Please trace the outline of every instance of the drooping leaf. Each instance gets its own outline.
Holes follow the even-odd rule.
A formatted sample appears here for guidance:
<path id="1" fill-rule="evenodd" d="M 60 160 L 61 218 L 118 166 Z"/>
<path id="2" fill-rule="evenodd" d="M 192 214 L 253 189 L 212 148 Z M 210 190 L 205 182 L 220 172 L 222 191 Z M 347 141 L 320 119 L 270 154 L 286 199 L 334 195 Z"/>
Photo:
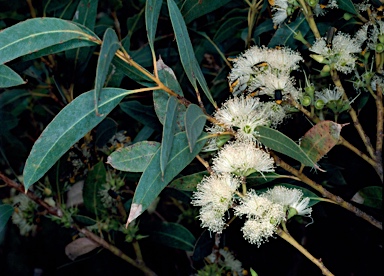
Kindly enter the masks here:
<path id="1" fill-rule="evenodd" d="M 74 16 L 73 21 L 82 25 L 93 31 L 95 26 L 97 12 L 98 0 L 80 0 L 79 5 L 78 3 L 77 9 Z M 86 48 L 82 47 L 77 49 L 71 50 L 66 52 L 66 58 L 68 59 L 75 60 L 75 70 L 78 66 L 78 63 L 87 61 L 90 53 L 90 48 Z M 85 68 L 85 63 L 83 68 Z"/>
<path id="2" fill-rule="evenodd" d="M 230 2 L 230 0 L 219 0 L 201 1 L 191 0 L 187 0 L 183 2 L 183 4 L 181 12 L 184 18 L 186 24 L 190 23 L 191 21 L 215 10 L 216 10 L 221 7 Z"/>
<path id="3" fill-rule="evenodd" d="M 216 43 L 218 44 L 223 42 L 229 39 L 233 39 L 240 31 L 241 30 L 243 25 L 244 25 L 243 17 L 235 17 L 227 20 L 222 24 L 216 32 L 212 40 Z"/>
<path id="4" fill-rule="evenodd" d="M 141 141 L 148 140 L 152 134 L 153 134 L 155 130 L 153 128 L 144 125 L 143 127 L 136 136 L 133 141 L 133 143 L 136 143 Z"/>
<path id="5" fill-rule="evenodd" d="M 81 41 L 81 40 L 93 42 L 97 45 L 98 41 L 97 35 L 92 36 L 77 25 L 69 21 L 55 18 L 33 18 L 14 25 L 0 32 L 0 65 L 18 57 L 26 55 L 36 51 L 72 40 L 77 41 Z"/>
<path id="6" fill-rule="evenodd" d="M 102 203 L 101 198 L 100 192 L 102 188 L 102 185 L 106 183 L 106 170 L 104 166 L 103 161 L 100 161 L 89 171 L 83 187 L 83 194 L 84 204 L 88 211 L 94 213 L 98 217 L 101 213 L 105 213 L 106 210 Z"/>
<path id="7" fill-rule="evenodd" d="M 10 217 L 12 216 L 14 209 L 11 205 L 5 204 L 4 205 L 0 205 L 0 233 L 3 231 Z"/>
<path id="8" fill-rule="evenodd" d="M 181 225 L 176 223 L 168 222 L 163 222 L 159 225 L 155 225 L 153 230 L 150 236 L 153 241 L 157 242 L 170 247 L 186 251 L 193 251 L 196 240 L 192 233 L 188 229 Z"/>
<path id="9" fill-rule="evenodd" d="M 17 73 L 7 66 L 3 64 L 0 64 L 0 88 L 5 88 L 20 85 L 25 83 L 25 82 L 21 77 L 21 76 L 17 74 Z"/>
<path id="10" fill-rule="evenodd" d="M 96 113 L 98 116 L 98 102 L 101 91 L 107 76 L 109 67 L 116 52 L 120 48 L 120 43 L 116 34 L 114 30 L 110 28 L 108 28 L 105 33 L 103 39 L 103 43 L 102 43 L 97 65 L 95 82 L 94 99 Z"/>
<path id="11" fill-rule="evenodd" d="M 338 8 L 343 10 L 354 15 L 357 15 L 358 13 L 358 12 L 355 7 L 352 1 L 350 0 L 337 0 L 337 2 Z"/>
<path id="12" fill-rule="evenodd" d="M 198 140 L 192 154 L 189 150 L 188 141 L 185 132 L 175 134 L 174 141 L 169 160 L 168 165 L 163 177 L 159 166 L 160 158 L 160 149 L 154 154 L 149 164 L 143 173 L 136 189 L 132 205 L 127 223 L 129 223 L 145 211 L 152 202 L 160 193 L 170 181 L 188 165 L 200 151 L 203 146 L 204 146 L 206 139 L 205 135 L 201 136 Z"/>
<path id="13" fill-rule="evenodd" d="M 197 240 L 195 244 L 195 246 L 192 258 L 195 261 L 200 261 L 204 259 L 207 256 L 212 253 L 212 249 L 215 243 L 215 239 L 212 235 L 210 231 L 206 230 L 205 229 Z"/>
<path id="14" fill-rule="evenodd" d="M 187 109 L 185 116 L 185 120 L 186 132 L 191 153 L 193 149 L 198 138 L 201 134 L 204 128 L 206 120 L 206 115 L 205 115 L 200 107 L 194 104 L 190 104 Z"/>
<path id="15" fill-rule="evenodd" d="M 82 94 L 65 107 L 52 121 L 46 128 L 35 143 L 26 162 L 23 173 L 24 177 L 24 186 L 27 189 L 45 174 L 65 152 L 88 132 L 105 118 L 96 115 L 93 99 L 94 91 L 92 90 Z M 106 115 L 115 108 L 124 97 L 135 92 L 114 88 L 104 88 L 99 104 L 100 111 Z"/>
<path id="16" fill-rule="evenodd" d="M 173 97 L 169 97 L 167 104 L 163 130 L 162 137 L 161 147 L 160 152 L 161 157 L 160 158 L 160 168 L 163 176 L 168 163 L 169 158 L 173 143 L 173 139 L 174 137 L 176 124 L 177 114 L 177 109 L 178 101 Z"/>
<path id="17" fill-rule="evenodd" d="M 112 62 L 118 69 L 122 71 L 122 73 L 131 79 L 142 85 L 147 87 L 151 87 L 155 86 L 155 83 L 147 76 L 142 73 L 137 69 L 127 63 L 119 58 L 115 56 L 112 61 Z M 148 71 L 144 68 L 141 68 L 145 71 Z"/>
<path id="18" fill-rule="evenodd" d="M 383 205 L 382 206 L 383 192 L 383 188 L 379 186 L 370 186 L 364 188 L 360 190 L 355 194 L 351 200 L 357 203 L 362 204 L 366 206 L 371 207 L 378 209 L 382 209 Z"/>
<path id="19" fill-rule="evenodd" d="M 154 42 L 157 26 L 159 16 L 163 0 L 148 0 L 147 2 L 146 0 L 145 15 L 145 21 L 148 39 L 151 50 L 154 54 Z"/>
<path id="20" fill-rule="evenodd" d="M 213 99 L 206 82 L 195 56 L 185 23 L 179 9 L 173 0 L 167 0 L 169 12 L 178 48 L 181 62 L 183 66 L 185 72 L 189 80 L 196 91 L 198 91 L 197 80 L 200 85 L 209 101 L 216 107 L 216 103 Z"/>
<path id="21" fill-rule="evenodd" d="M 138 172 L 142 172 L 145 170 L 153 156 L 157 151 L 160 147 L 160 143 L 156 142 L 147 141 L 143 141 L 134 144 L 127 147 L 118 149 L 109 156 L 106 163 L 111 165 L 114 168 L 123 171 Z"/>
<path id="22" fill-rule="evenodd" d="M 318 165 L 301 149 L 299 145 L 298 145 L 292 140 L 288 137 L 282 133 L 276 130 L 264 126 L 260 126 L 256 129 L 258 133 L 256 138 L 264 145 L 269 148 L 273 150 L 284 154 L 300 162 L 306 166 L 314 167 L 319 169 Z"/>
<path id="23" fill-rule="evenodd" d="M 337 143 L 339 141 L 342 125 L 335 123 L 332 121 L 321 121 L 311 128 L 304 136 L 301 140 L 300 147 L 311 159 L 312 161 L 316 163 L 334 147 Z"/>
<path id="24" fill-rule="evenodd" d="M 185 176 L 176 179 L 171 182 L 168 186 L 169 187 L 184 191 L 196 191 L 196 188 L 197 184 L 201 182 L 204 177 L 204 176 L 208 176 L 210 174 L 206 171 L 202 171 L 204 172 L 200 172 Z"/>

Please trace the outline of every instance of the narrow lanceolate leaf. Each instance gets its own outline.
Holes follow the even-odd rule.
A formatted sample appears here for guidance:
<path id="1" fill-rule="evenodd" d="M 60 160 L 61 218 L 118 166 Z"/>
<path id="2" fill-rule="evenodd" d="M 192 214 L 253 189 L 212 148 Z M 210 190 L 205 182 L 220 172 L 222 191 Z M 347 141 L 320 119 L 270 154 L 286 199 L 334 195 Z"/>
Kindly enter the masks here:
<path id="1" fill-rule="evenodd" d="M 73 18 L 73 21 L 82 25 L 93 31 L 95 26 L 97 10 L 98 0 L 80 0 L 79 5 L 78 3 L 77 9 Z M 76 66 L 79 60 L 83 61 L 89 56 L 90 48 L 81 48 L 69 51 L 66 52 L 66 57 L 73 60 L 76 60 Z"/>
<path id="2" fill-rule="evenodd" d="M 341 131 L 342 125 L 335 123 L 332 121 L 321 121 L 311 128 L 304 136 L 301 140 L 300 147 L 311 159 L 313 162 L 317 162 L 335 146 L 339 140 Z"/>
<path id="3" fill-rule="evenodd" d="M 183 96 L 183 93 L 181 88 L 172 69 L 165 64 L 160 57 L 160 59 L 157 62 L 158 75 L 163 84 L 164 84 L 177 94 Z M 169 94 L 162 90 L 157 90 L 153 92 L 154 108 L 157 116 L 160 122 L 164 125 L 164 123 L 166 112 L 166 108 L 169 98 Z M 187 108 L 183 105 L 179 104 L 177 107 L 177 126 L 180 131 L 185 131 L 184 122 L 184 115 Z"/>
<path id="4" fill-rule="evenodd" d="M 152 52 L 154 52 L 154 42 L 157 26 L 159 16 L 163 0 L 148 0 L 146 1 L 145 14 L 145 21 L 147 33 L 147 35 L 150 47 Z"/>
<path id="5" fill-rule="evenodd" d="M 104 166 L 103 161 L 98 162 L 88 173 L 87 177 L 84 184 L 83 193 L 84 204 L 88 211 L 92 212 L 94 214 L 98 217 L 101 214 L 106 212 L 106 211 L 101 200 L 101 196 L 100 192 L 103 188 L 103 186 L 106 182 L 106 170 Z"/>
<path id="6" fill-rule="evenodd" d="M 163 176 L 168 163 L 169 158 L 172 148 L 175 131 L 177 115 L 177 107 L 178 103 L 175 97 L 169 97 L 167 104 L 164 124 L 162 136 L 162 140 L 160 152 L 161 157 L 160 158 L 160 168 Z"/>
<path id="7" fill-rule="evenodd" d="M 153 232 L 152 230 L 150 236 L 153 241 L 158 242 L 164 245 L 174 248 L 187 251 L 193 251 L 196 240 L 192 233 L 187 229 L 183 226 L 179 224 L 170 222 L 163 222 L 159 225 L 154 227 Z"/>
<path id="8" fill-rule="evenodd" d="M 193 20 L 200 17 L 221 7 L 230 2 L 230 0 L 217 0 L 203 1 L 189 0 L 185 0 L 187 1 L 183 1 L 183 5 L 181 11 L 185 20 L 186 24 L 187 24 Z"/>
<path id="9" fill-rule="evenodd" d="M 186 132 L 190 149 L 191 153 L 193 149 L 198 138 L 201 134 L 205 125 L 206 119 L 206 117 L 200 107 L 194 104 L 192 104 L 188 106 L 185 116 L 185 120 Z"/>
<path id="10" fill-rule="evenodd" d="M 103 86 L 107 76 L 109 67 L 116 52 L 120 48 L 120 43 L 116 34 L 114 30 L 110 28 L 108 28 L 105 33 L 103 38 L 103 42 L 101 48 L 98 60 L 96 72 L 94 102 L 95 102 L 96 114 L 98 114 L 98 102 L 101 90 Z"/>
<path id="11" fill-rule="evenodd" d="M 362 204 L 366 206 L 371 207 L 378 209 L 382 209 L 383 189 L 382 187 L 378 186 L 370 186 L 364 188 L 360 190 L 352 197 L 351 201 L 353 201 L 357 203 Z"/>
<path id="12" fill-rule="evenodd" d="M 350 0 L 337 0 L 338 8 L 343 10 L 347 12 L 355 15 L 358 14 L 358 10 L 357 12 L 356 9 L 352 1 Z"/>
<path id="13" fill-rule="evenodd" d="M 278 131 L 267 127 L 260 126 L 256 128 L 258 133 L 257 138 L 263 145 L 273 150 L 284 154 L 300 162 L 306 166 L 316 167 L 314 168 L 320 169 L 316 163 L 312 161 L 312 160 L 295 142 L 285 135 Z"/>
<path id="14" fill-rule="evenodd" d="M 9 219 L 12 216 L 14 209 L 11 205 L 4 204 L 6 205 L 0 205 L 0 233 L 2 232 L 6 225 Z"/>
<path id="15" fill-rule="evenodd" d="M 73 40 L 78 41 L 84 40 L 88 41 L 99 42 L 97 36 L 93 36 L 77 25 L 69 21 L 55 18 L 34 18 L 22 22 L 12 26 L 0 32 L 0 65 L 21 56 L 58 44 Z"/>
<path id="16" fill-rule="evenodd" d="M 181 62 L 188 78 L 192 85 L 196 91 L 198 90 L 197 81 L 198 81 L 204 92 L 206 96 L 213 105 L 216 106 L 205 80 L 195 56 L 192 45 L 188 33 L 187 28 L 181 13 L 176 4 L 173 0 L 167 0 L 170 17 L 178 47 Z"/>
<path id="17" fill-rule="evenodd" d="M 148 165 L 153 156 L 157 151 L 160 147 L 160 143 L 156 142 L 146 141 L 142 141 L 129 146 L 124 148 L 121 148 L 114 152 L 109 156 L 108 155 L 107 164 L 109 164 L 114 168 L 122 171 L 137 172 L 143 172 Z"/>
<path id="18" fill-rule="evenodd" d="M 143 213 L 172 179 L 188 165 L 200 151 L 206 142 L 206 137 L 204 136 L 199 138 L 192 153 L 190 152 L 185 131 L 175 134 L 174 141 L 169 160 L 168 165 L 163 177 L 159 166 L 160 158 L 160 148 L 154 155 L 150 163 L 142 175 L 135 192 L 132 205 L 127 223 L 129 223 Z"/>
<path id="19" fill-rule="evenodd" d="M 0 64 L 0 88 L 5 88 L 20 85 L 25 83 L 25 82 L 17 73 L 7 66 L 5 65 Z"/>
<path id="20" fill-rule="evenodd" d="M 24 176 L 24 186 L 27 189 L 44 175 L 67 150 L 88 132 L 105 118 L 95 115 L 95 106 L 93 101 L 94 91 L 92 90 L 79 96 L 63 109 L 59 113 L 46 128 L 35 143 L 26 162 L 23 174 Z M 114 109 L 125 96 L 135 92 L 114 88 L 104 88 L 99 104 L 100 111 L 105 115 Z"/>

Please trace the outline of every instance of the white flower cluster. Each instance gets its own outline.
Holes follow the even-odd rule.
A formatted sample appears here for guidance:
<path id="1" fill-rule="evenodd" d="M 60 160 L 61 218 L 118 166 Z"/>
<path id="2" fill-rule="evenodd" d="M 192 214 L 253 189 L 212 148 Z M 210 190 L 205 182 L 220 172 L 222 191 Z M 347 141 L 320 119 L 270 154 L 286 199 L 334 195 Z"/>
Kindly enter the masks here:
<path id="1" fill-rule="evenodd" d="M 280 92 L 284 99 L 288 93 L 295 99 L 299 98 L 299 92 L 294 86 L 294 80 L 290 75 L 292 71 L 298 69 L 298 63 L 303 60 L 299 53 L 284 47 L 274 49 L 270 49 L 263 47 L 254 46 L 246 51 L 236 60 L 232 69 L 228 77 L 229 83 L 234 95 L 236 95 L 242 92 L 252 92 L 256 91 L 260 95 L 266 94 L 271 97 L 275 97 L 276 90 Z"/>
<path id="2" fill-rule="evenodd" d="M 33 236 L 38 226 L 34 223 L 34 214 L 37 208 L 37 204 L 26 196 L 25 194 L 21 193 L 13 197 L 13 203 L 16 207 L 14 212 L 12 215 L 12 222 L 18 226 L 22 236 L 27 236 L 31 233 Z"/>
<path id="3" fill-rule="evenodd" d="M 328 45 L 325 37 L 320 38 L 316 40 L 316 41 L 310 49 L 310 50 L 318 55 L 311 55 L 312 58 L 321 63 L 326 64 L 340 72 L 345 73 L 350 73 L 354 69 L 355 65 L 356 56 L 354 54 L 361 52 L 361 43 L 356 39 L 354 39 L 347 34 L 339 32 L 334 37 L 332 41 L 332 45 Z"/>

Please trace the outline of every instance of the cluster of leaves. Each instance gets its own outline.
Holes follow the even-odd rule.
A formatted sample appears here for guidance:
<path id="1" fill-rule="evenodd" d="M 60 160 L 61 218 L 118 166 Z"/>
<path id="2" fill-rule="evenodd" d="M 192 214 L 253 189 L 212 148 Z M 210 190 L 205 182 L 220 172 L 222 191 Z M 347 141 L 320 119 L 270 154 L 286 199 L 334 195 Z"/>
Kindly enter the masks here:
<path id="1" fill-rule="evenodd" d="M 4 12 L 0 13 L 0 27 L 4 29 L 0 34 L 0 113 L 0 172 L 16 177 L 22 173 L 24 187 L 38 193 L 39 188 L 50 193 L 41 193 L 42 200 L 52 198 L 55 203 L 53 207 L 62 212 L 61 218 L 52 219 L 64 226 L 78 229 L 87 227 L 96 233 L 102 233 L 110 242 L 125 248 L 122 241 L 133 242 L 142 239 L 144 254 L 149 253 L 151 244 L 144 237 L 179 250 L 194 251 L 194 259 L 199 265 L 210 252 L 213 242 L 208 233 L 201 234 L 196 217 L 198 211 L 189 206 L 191 192 L 206 173 L 204 167 L 194 160 L 208 139 L 203 130 L 207 122 L 205 113 L 211 114 L 216 106 L 229 97 L 227 77 L 230 70 L 226 58 L 236 56 L 250 44 L 274 46 L 282 45 L 301 50 L 304 56 L 308 55 L 307 47 L 294 39 L 294 33 L 299 31 L 311 43 L 315 40 L 302 13 L 291 18 L 291 22 L 275 30 L 271 19 L 268 1 L 262 1 L 255 27 L 247 25 L 248 7 L 246 1 L 213 0 L 159 1 L 111 1 L 79 0 L 74 1 L 44 1 L 38 4 L 31 1 L 18 1 L 12 6 L 2 2 Z M 336 137 L 328 145 L 313 149 L 311 135 L 319 129 L 310 132 L 301 147 L 291 139 L 298 139 L 311 127 L 302 121 L 303 129 L 294 128 L 297 133 L 292 133 L 289 123 L 282 128 L 290 138 L 278 131 L 267 128 L 259 128 L 260 141 L 265 145 L 292 158 L 307 166 L 313 167 L 330 150 L 320 151 L 325 147 L 333 147 L 337 141 Z M 329 173 L 320 179 L 328 186 L 345 183 L 342 175 L 335 165 L 323 162 Z M 331 25 L 351 31 L 358 20 L 331 22 L 325 17 L 320 19 L 319 30 L 323 36 Z M 0 206 L 0 234 L 4 237 L 6 223 L 17 207 L 5 204 Z M 358 14 L 350 1 L 339 1 L 341 10 L 330 12 L 340 18 L 344 11 Z M 249 184 L 258 185 L 274 180 L 276 175 L 263 177 L 254 175 L 248 178 Z M 101 192 L 107 193 L 114 204 L 107 206 L 101 200 Z M 71 257 L 88 253 L 74 248 L 66 253 Z M 154 257 L 145 260 L 149 267 L 161 267 Z M 177 257 L 177 250 L 171 257 L 158 257 L 171 265 Z M 40 217 L 42 228 L 50 229 L 50 221 Z M 0 195 L 6 204 L 10 192 L 7 188 Z M 326 120 L 320 129 L 330 128 L 333 123 Z M 357 103 L 361 110 L 366 103 L 367 97 Z M 312 204 L 320 199 L 308 191 L 313 200 Z M 127 219 L 130 224 L 126 230 L 123 226 Z M 132 223 L 143 213 L 138 224 Z M 76 204 L 67 204 L 78 197 Z M 97 247 L 90 245 L 89 251 Z M 374 207 L 377 201 L 369 204 Z"/>

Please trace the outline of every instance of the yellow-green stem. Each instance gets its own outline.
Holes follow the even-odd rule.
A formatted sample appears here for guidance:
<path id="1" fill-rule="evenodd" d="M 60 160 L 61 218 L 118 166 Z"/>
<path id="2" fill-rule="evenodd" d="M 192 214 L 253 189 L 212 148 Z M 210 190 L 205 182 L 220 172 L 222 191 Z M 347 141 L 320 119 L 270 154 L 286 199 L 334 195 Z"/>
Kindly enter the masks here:
<path id="1" fill-rule="evenodd" d="M 321 36 L 316 24 L 315 19 L 314 21 L 314 16 L 310 7 L 306 4 L 305 0 L 298 0 L 299 3 L 302 8 L 302 10 L 310 28 L 314 35 L 316 39 L 320 38 Z"/>
<path id="2" fill-rule="evenodd" d="M 323 275 L 327 275 L 329 276 L 333 275 L 325 266 L 322 262 L 321 259 L 317 259 L 313 256 L 300 244 L 290 235 L 280 228 L 278 228 L 276 232 L 282 238 L 293 246 L 312 262 L 322 270 Z"/>

